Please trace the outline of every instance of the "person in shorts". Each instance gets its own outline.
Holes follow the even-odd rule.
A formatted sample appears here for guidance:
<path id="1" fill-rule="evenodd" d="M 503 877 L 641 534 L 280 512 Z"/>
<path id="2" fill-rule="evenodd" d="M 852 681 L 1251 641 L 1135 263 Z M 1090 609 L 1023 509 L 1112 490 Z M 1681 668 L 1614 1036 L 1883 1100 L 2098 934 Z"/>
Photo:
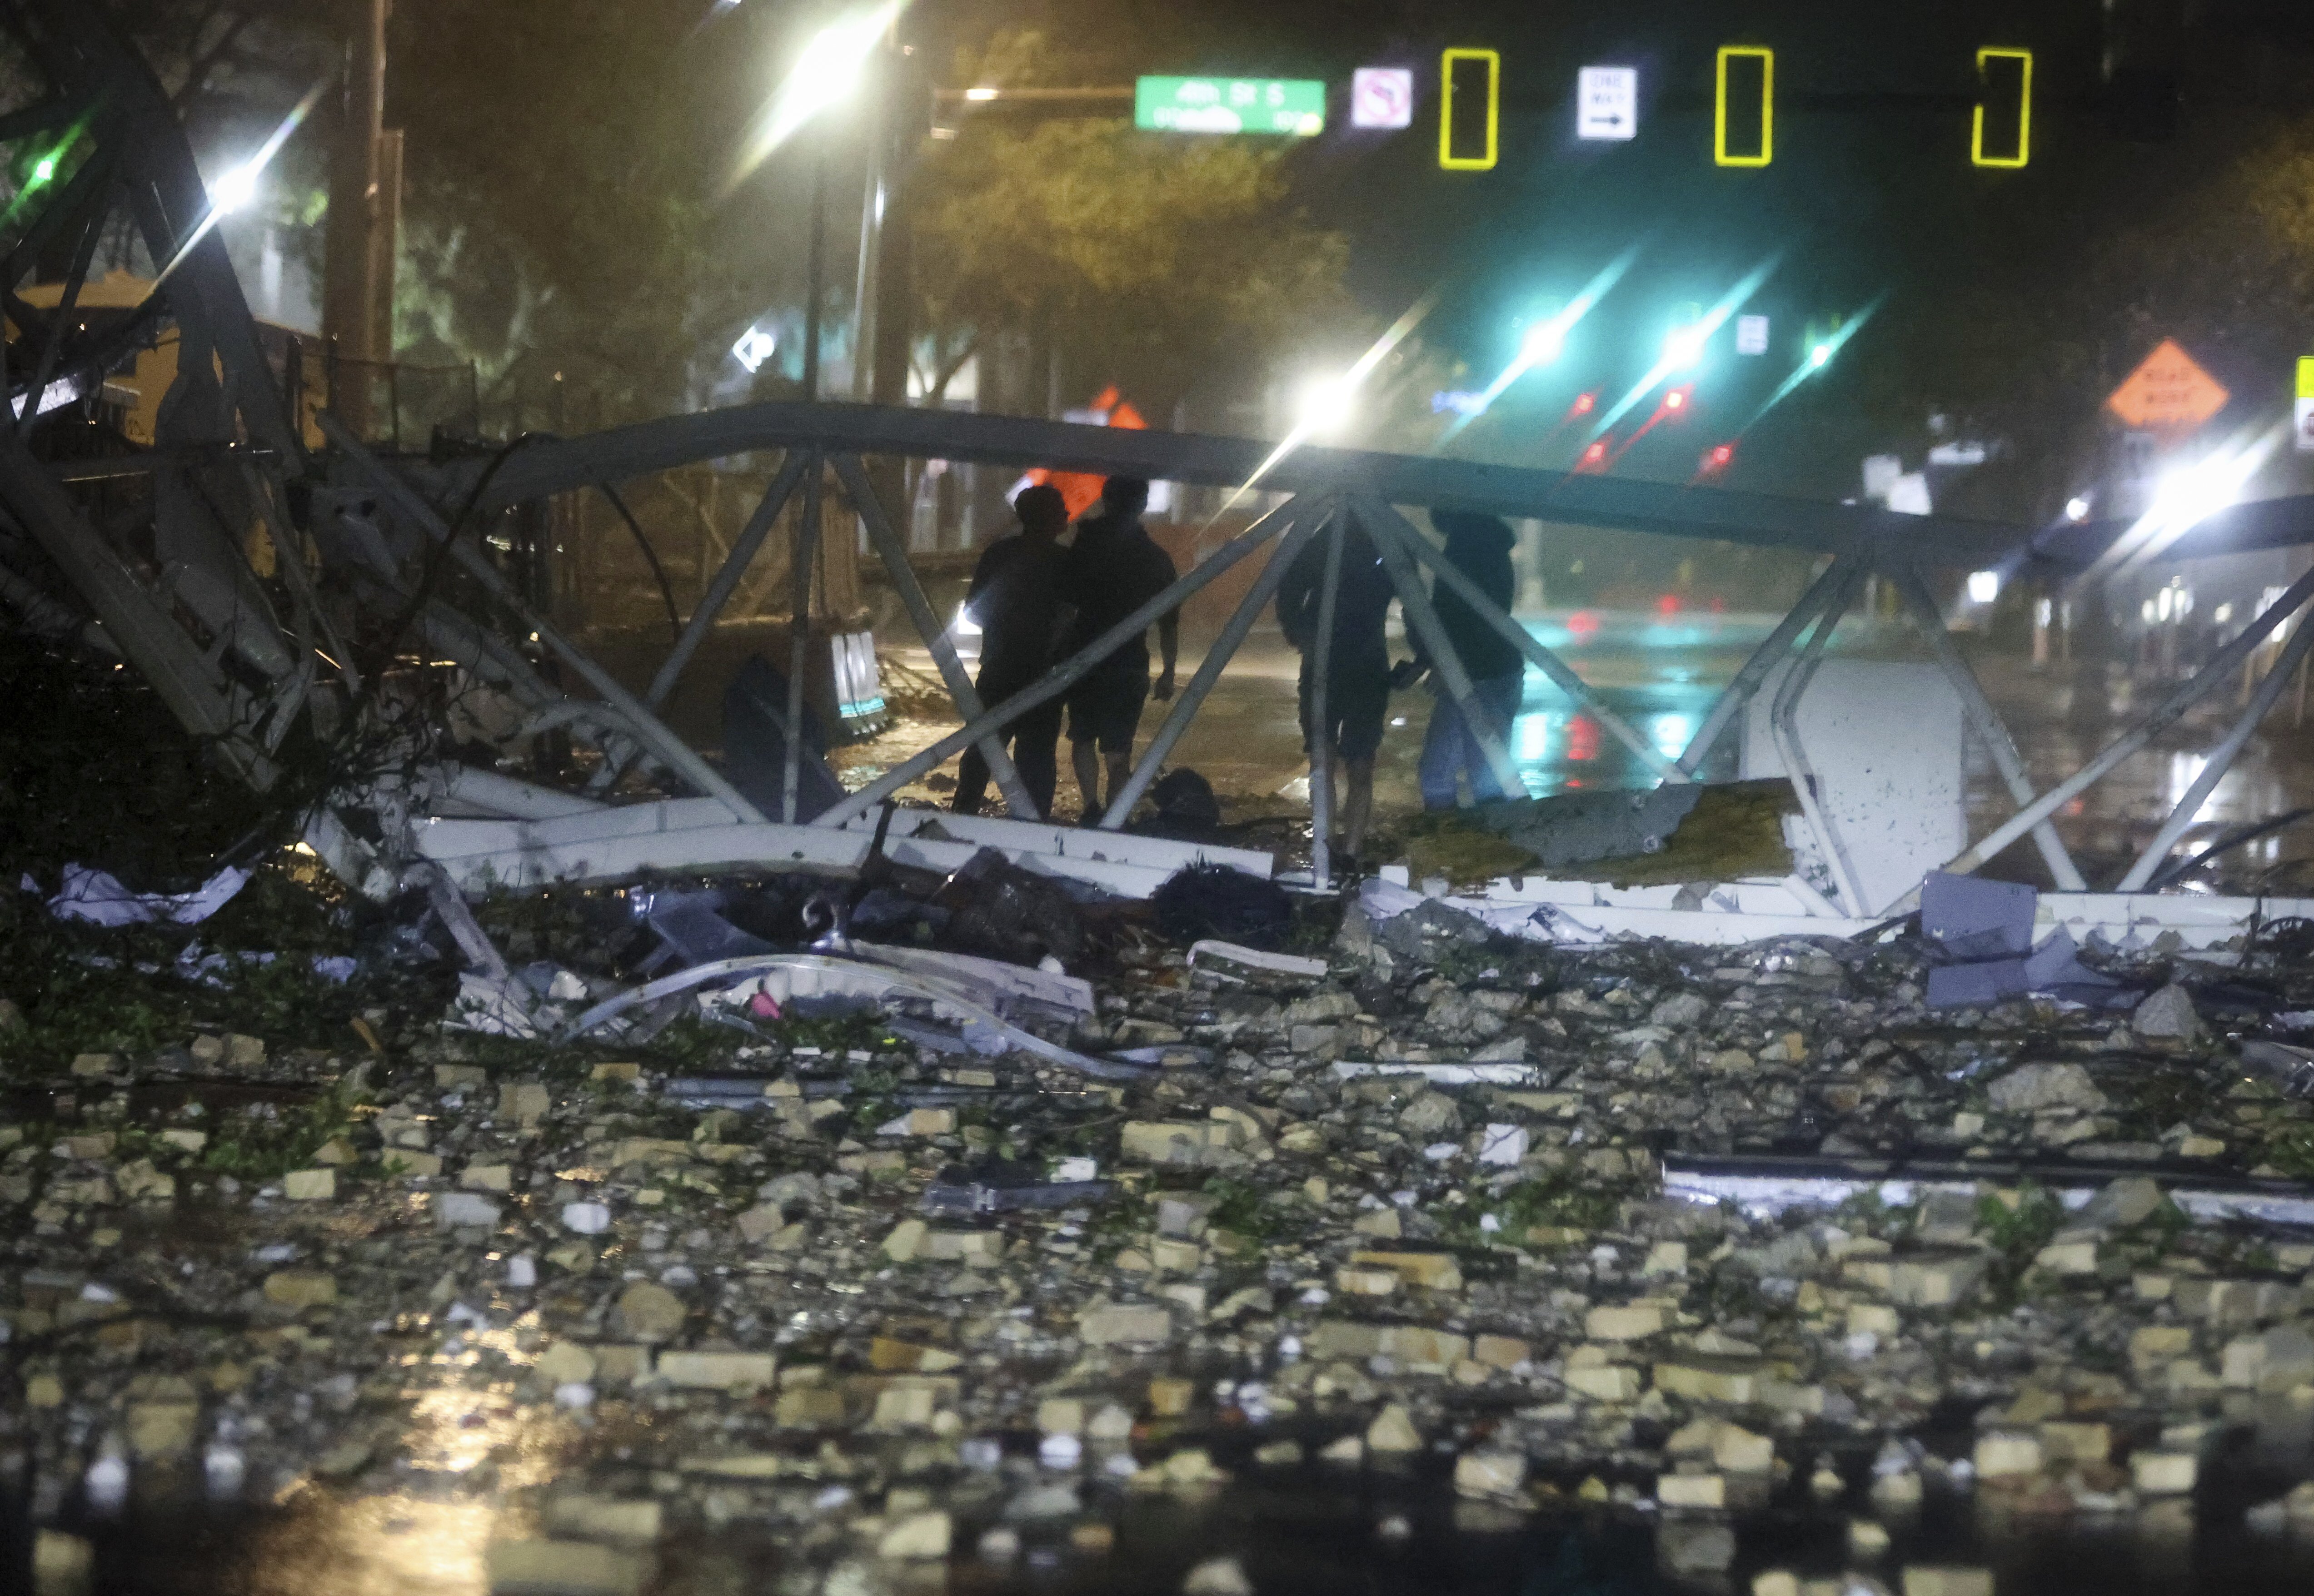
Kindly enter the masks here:
<path id="1" fill-rule="evenodd" d="M 1057 652 L 1060 658 L 1069 658 L 1170 587 L 1179 576 L 1171 557 L 1150 538 L 1140 519 L 1148 499 L 1148 483 L 1141 479 L 1114 475 L 1106 481 L 1099 511 L 1080 520 L 1062 569 L 1061 601 L 1075 612 Z M 1157 620 L 1163 670 L 1152 685 L 1145 629 L 1117 646 L 1066 693 L 1067 732 L 1086 824 L 1096 822 L 1105 810 L 1100 780 L 1103 763 L 1108 768 L 1107 800 L 1112 803 L 1130 776 L 1132 749 L 1145 700 L 1168 701 L 1174 692 L 1179 613 L 1176 608 Z"/>
<path id="2" fill-rule="evenodd" d="M 1396 590 L 1379 554 L 1363 531 L 1353 526 L 1342 532 L 1344 543 L 1326 678 L 1326 745 L 1347 793 L 1332 811 L 1342 830 L 1340 847 L 1346 859 L 1354 861 L 1365 841 L 1372 813 L 1374 763 L 1381 743 L 1392 680 L 1384 625 Z M 1317 637 L 1330 531 L 1306 543 L 1281 581 L 1275 604 L 1285 638 L 1303 655 L 1298 681 L 1299 713 L 1305 751 L 1312 755 L 1313 779 L 1320 729 L 1312 726 L 1312 692 Z"/>

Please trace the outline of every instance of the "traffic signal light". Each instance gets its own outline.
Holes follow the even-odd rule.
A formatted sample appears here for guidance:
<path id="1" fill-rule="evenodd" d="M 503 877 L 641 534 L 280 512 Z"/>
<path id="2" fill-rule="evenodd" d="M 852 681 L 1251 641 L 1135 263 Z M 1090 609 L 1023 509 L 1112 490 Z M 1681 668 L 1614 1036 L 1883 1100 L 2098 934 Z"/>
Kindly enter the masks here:
<path id="1" fill-rule="evenodd" d="M 1573 403 L 1570 413 L 1577 416 L 1586 415 L 1590 413 L 1595 409 L 1597 395 L 1595 392 L 1585 392 L 1578 394 Z"/>
<path id="2" fill-rule="evenodd" d="M 1608 445 L 1604 439 L 1591 441 L 1582 452 L 1577 467 L 1578 471 L 1600 465 L 1605 460 Z"/>
<path id="3" fill-rule="evenodd" d="M 1723 46 L 1717 54 L 1714 116 L 1714 160 L 1718 166 L 1766 167 L 1772 160 L 1774 51 L 1764 47 Z"/>
<path id="4" fill-rule="evenodd" d="M 1972 116 L 1971 160 L 1974 166 L 2018 170 L 2028 164 L 2033 57 L 2029 50 L 1987 47 L 1977 51 L 1976 62 L 1981 83 L 1980 95 Z"/>
<path id="5" fill-rule="evenodd" d="M 1497 162 L 1499 120 L 1500 56 L 1490 48 L 1447 48 L 1442 55 L 1439 164 L 1443 170 L 1490 171 Z"/>
<path id="6" fill-rule="evenodd" d="M 1732 461 L 1734 447 L 1733 443 L 1723 443 L 1715 445 L 1705 452 L 1699 463 L 1699 470 L 1701 474 L 1713 474 L 1725 469 Z"/>
<path id="7" fill-rule="evenodd" d="M 1678 419 L 1686 412 L 1692 397 L 1692 384 L 1672 388 L 1665 395 L 1660 404 L 1666 419 Z"/>

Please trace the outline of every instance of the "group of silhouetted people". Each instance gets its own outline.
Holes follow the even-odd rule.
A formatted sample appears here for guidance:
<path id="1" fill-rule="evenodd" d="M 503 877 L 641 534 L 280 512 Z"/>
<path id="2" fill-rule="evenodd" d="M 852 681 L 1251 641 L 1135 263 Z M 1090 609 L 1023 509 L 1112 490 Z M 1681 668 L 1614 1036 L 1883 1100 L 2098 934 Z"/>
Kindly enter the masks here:
<path id="1" fill-rule="evenodd" d="M 1173 560 L 1142 526 L 1149 484 L 1122 476 L 1107 479 L 1100 500 L 1064 546 L 1069 511 L 1061 491 L 1046 484 L 1026 488 L 1013 502 L 1022 530 L 992 544 L 978 560 L 965 604 L 983 635 L 977 692 L 993 707 L 1035 683 L 1171 587 L 1179 574 Z M 1320 736 L 1347 792 L 1337 807 L 1343 851 L 1355 859 L 1371 822 L 1374 767 L 1393 691 L 1409 687 L 1435 666 L 1427 647 L 1418 639 L 1413 658 L 1392 664 L 1384 627 L 1398 588 L 1381 554 L 1360 528 L 1344 527 L 1325 671 L 1324 726 L 1314 725 L 1313 682 L 1332 529 L 1309 540 L 1282 578 L 1275 602 L 1282 632 L 1302 656 L 1298 691 L 1303 747 L 1314 757 Z M 1064 712 L 1074 773 L 1088 824 L 1116 801 L 1129 777 L 1135 737 L 1147 700 L 1170 700 L 1175 688 L 1179 606 L 1156 620 L 1162 667 L 1153 682 L 1145 627 L 1121 640 L 1059 696 L 1014 719 L 1001 735 L 1038 815 L 1050 816 L 1057 785 L 1057 748 Z M 1519 705 L 1525 663 L 1519 647 L 1443 581 L 1432 597 L 1440 629 L 1471 681 L 1471 708 L 1497 739 L 1506 738 Z M 1505 797 L 1481 750 L 1480 736 L 1451 696 L 1440 691 L 1431 714 L 1418 767 L 1425 807 L 1453 807 L 1466 776 L 1473 802 Z M 1443 556 L 1495 607 L 1507 613 L 1514 596 L 1513 533 L 1495 516 L 1438 511 L 1432 520 L 1445 540 Z M 954 809 L 976 814 L 987 793 L 988 764 L 976 747 L 963 756 Z"/>
<path id="2" fill-rule="evenodd" d="M 1021 490 L 1013 503 L 1023 530 L 992 543 L 978 561 L 965 601 L 983 636 L 977 689 L 984 705 L 994 706 L 1035 683 L 1166 590 L 1179 576 L 1172 559 L 1142 526 L 1149 484 L 1139 478 L 1108 477 L 1095 511 L 1079 521 L 1069 546 L 1058 541 L 1068 526 L 1068 508 L 1060 489 L 1039 483 Z M 1065 712 L 1073 767 L 1088 820 L 1103 813 L 1100 772 L 1105 760 L 1111 803 L 1129 777 L 1133 744 L 1145 701 L 1170 700 L 1175 688 L 1179 608 L 1157 620 L 1163 669 L 1153 684 L 1144 629 L 1129 636 L 1057 697 L 1014 719 L 1005 730 L 1011 757 L 1040 816 L 1050 816 L 1057 785 L 1056 750 Z M 989 771 L 976 747 L 963 757 L 953 808 L 976 815 L 985 798 Z"/>

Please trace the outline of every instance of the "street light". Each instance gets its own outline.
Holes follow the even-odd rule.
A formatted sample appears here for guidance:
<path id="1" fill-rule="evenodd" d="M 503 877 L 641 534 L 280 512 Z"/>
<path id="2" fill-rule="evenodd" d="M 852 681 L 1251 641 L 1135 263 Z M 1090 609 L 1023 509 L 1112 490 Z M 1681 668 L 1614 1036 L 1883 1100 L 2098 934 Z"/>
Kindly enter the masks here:
<path id="1" fill-rule="evenodd" d="M 1352 416 L 1355 383 L 1347 375 L 1314 378 L 1304 384 L 1298 399 L 1296 430 L 1306 436 L 1334 436 L 1347 426 Z"/>
<path id="2" fill-rule="evenodd" d="M 769 156 L 821 115 L 848 101 L 860 88 L 870 61 L 905 7 L 905 0 L 885 0 L 884 4 L 845 14 L 815 32 L 749 129 L 726 189 L 735 188 Z M 808 247 L 808 278 L 803 353 L 804 399 L 815 402 L 819 395 L 828 149 L 824 137 L 814 152 Z"/>
<path id="3" fill-rule="evenodd" d="M 864 77 L 867 62 L 904 8 L 899 0 L 886 0 L 885 4 L 843 16 L 813 34 L 750 129 L 730 182 L 734 186 L 817 117 L 849 99 Z"/>
<path id="4" fill-rule="evenodd" d="M 260 169 L 256 163 L 248 163 L 234 167 L 223 173 L 208 186 L 211 207 L 218 215 L 229 215 L 244 208 L 255 198 Z"/>
<path id="5" fill-rule="evenodd" d="M 1523 340 L 1521 356 L 1524 365 L 1530 366 L 1555 362 L 1563 351 L 1567 329 L 1559 317 L 1553 317 L 1530 327 Z"/>

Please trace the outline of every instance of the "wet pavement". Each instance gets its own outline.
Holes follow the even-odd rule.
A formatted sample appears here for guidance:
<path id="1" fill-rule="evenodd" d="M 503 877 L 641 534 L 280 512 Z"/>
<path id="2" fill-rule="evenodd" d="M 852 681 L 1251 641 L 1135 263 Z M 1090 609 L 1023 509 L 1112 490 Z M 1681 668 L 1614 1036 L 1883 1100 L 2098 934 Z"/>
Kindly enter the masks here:
<path id="1" fill-rule="evenodd" d="M 1683 750 L 1719 692 L 1778 620 L 1770 614 L 1580 611 L 1525 617 L 1537 639 L 1560 654 L 1612 709 L 1668 755 Z M 1248 812 L 1306 813 L 1306 780 L 1294 700 L 1298 657 L 1271 627 L 1250 637 L 1177 748 L 1172 763 L 1194 767 Z M 2026 657 L 1962 640 L 1973 667 L 2009 729 L 2039 789 L 2069 775 L 2154 703 L 2171 683 L 2114 674 L 2098 694 L 2081 687 L 2076 671 L 2062 663 L 2036 668 Z M 2055 824 L 2095 886 L 2118 877 L 2202 772 L 2204 756 L 2238 712 L 2239 692 L 2222 691 L 2060 812 Z M 1653 785 L 1646 767 L 1594 717 L 1532 670 L 1507 749 L 1532 794 Z M 2211 795 L 2176 856 L 2185 857 L 2226 831 L 2314 802 L 2314 747 L 2287 694 Z M 1426 686 L 1395 694 L 1376 772 L 1377 811 L 1385 820 L 1421 807 L 1416 769 L 1432 698 Z M 836 762 L 858 783 L 934 740 L 954 722 L 909 718 L 876 742 L 840 751 Z M 2314 855 L 2314 829 L 2265 837 L 2231 856 L 2224 880 L 2239 888 L 2289 861 Z M 1850 620 L 1835 636 L 1834 656 L 1926 659 L 1909 626 Z M 2014 810 L 1990 762 L 1972 737 L 1965 751 L 1972 832 L 1980 835 Z M 2029 841 L 2009 850 L 1995 874 L 2050 885 Z M 1733 778 L 1740 727 L 1724 736 L 1706 777 Z M 1059 811 L 1073 818 L 1078 802 L 1064 751 Z M 908 795 L 940 802 L 949 790 L 936 781 Z M 1160 722 L 1162 705 L 1144 711 L 1144 742 Z M 901 650 L 898 657 L 929 674 L 928 655 Z M 1179 675 L 1185 683 L 1202 656 L 1185 651 Z"/>

